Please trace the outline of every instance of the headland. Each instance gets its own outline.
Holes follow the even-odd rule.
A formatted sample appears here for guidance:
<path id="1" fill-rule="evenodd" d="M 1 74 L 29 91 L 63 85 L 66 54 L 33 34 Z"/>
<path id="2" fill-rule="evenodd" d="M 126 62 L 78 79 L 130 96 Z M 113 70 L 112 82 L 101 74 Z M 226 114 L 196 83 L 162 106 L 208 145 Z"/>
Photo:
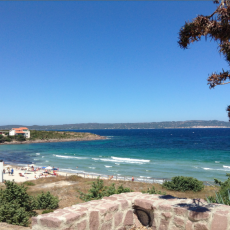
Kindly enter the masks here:
<path id="1" fill-rule="evenodd" d="M 59 131 L 43 131 L 31 130 L 31 137 L 24 140 L 20 140 L 13 138 L 5 138 L 0 145 L 8 144 L 22 144 L 41 143 L 60 142 L 82 141 L 104 140 L 106 137 L 91 133 L 85 132 L 79 132 Z"/>

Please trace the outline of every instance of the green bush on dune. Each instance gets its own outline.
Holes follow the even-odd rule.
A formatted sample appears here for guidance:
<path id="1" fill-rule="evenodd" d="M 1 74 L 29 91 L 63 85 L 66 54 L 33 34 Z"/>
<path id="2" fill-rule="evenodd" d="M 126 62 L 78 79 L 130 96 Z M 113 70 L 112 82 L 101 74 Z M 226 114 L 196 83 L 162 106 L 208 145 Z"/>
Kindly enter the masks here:
<path id="1" fill-rule="evenodd" d="M 153 185 L 152 187 L 147 189 L 147 191 L 142 191 L 142 193 L 155 194 L 166 195 L 166 193 L 159 190 L 159 191 L 155 189 L 155 188 Z"/>
<path id="2" fill-rule="evenodd" d="M 58 207 L 58 205 L 59 199 L 56 197 L 50 194 L 50 192 L 44 193 L 43 192 L 36 197 L 37 203 L 37 209 L 54 209 Z"/>
<path id="3" fill-rule="evenodd" d="M 219 203 L 227 205 L 230 205 L 230 174 L 228 173 L 225 175 L 228 177 L 226 181 L 224 182 L 219 181 L 221 180 L 215 179 L 214 180 L 215 184 L 219 185 L 220 187 L 219 192 L 216 192 L 216 196 L 213 196 L 207 197 L 207 201 L 210 203 Z"/>
<path id="4" fill-rule="evenodd" d="M 115 194 L 125 193 L 127 192 L 131 192 L 133 191 L 129 188 L 123 187 L 123 185 L 120 185 L 116 190 L 115 184 L 113 184 L 110 186 L 104 186 L 104 182 L 98 178 L 96 182 L 93 182 L 91 188 L 88 193 L 84 193 L 80 191 L 79 190 L 80 195 L 80 199 L 81 199 L 86 202 L 88 201 L 101 199 L 104 197 L 109 196 Z"/>
<path id="5" fill-rule="evenodd" d="M 13 182 L 7 181 L 5 182 L 6 188 L 5 190 L 0 189 L 0 221 L 2 222 L 6 222 L 10 224 L 20 225 L 24 226 L 28 226 L 29 222 L 29 218 L 35 214 L 36 213 L 32 211 L 36 208 L 36 205 L 33 198 L 27 194 L 27 188 L 22 185 L 18 185 Z"/>
<path id="6" fill-rule="evenodd" d="M 8 181 L 5 182 L 6 188 L 5 190 L 1 189 L 0 192 L 0 222 L 6 222 L 10 224 L 24 226 L 29 226 L 29 218 L 36 215 L 35 209 L 53 209 L 58 207 L 58 199 L 49 193 L 42 194 L 35 197 L 28 195 L 27 191 L 27 187 L 24 187 L 24 185 L 19 185 L 14 182 Z"/>
<path id="7" fill-rule="evenodd" d="M 192 177 L 176 176 L 177 177 L 173 177 L 171 181 L 165 181 L 162 186 L 163 187 L 169 190 L 180 191 L 184 191 L 182 192 L 188 191 L 192 191 L 196 192 L 200 191 L 205 188 L 204 187 L 203 182 L 198 180 L 197 179 Z"/>

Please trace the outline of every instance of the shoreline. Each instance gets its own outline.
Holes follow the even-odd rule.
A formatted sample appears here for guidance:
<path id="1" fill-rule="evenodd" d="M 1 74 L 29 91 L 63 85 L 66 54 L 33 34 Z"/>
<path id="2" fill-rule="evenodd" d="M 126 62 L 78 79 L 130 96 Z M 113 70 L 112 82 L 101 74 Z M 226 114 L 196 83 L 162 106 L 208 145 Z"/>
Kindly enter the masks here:
<path id="1" fill-rule="evenodd" d="M 97 136 L 92 137 L 80 138 L 61 139 L 52 139 L 40 140 L 42 139 L 35 140 L 31 140 L 21 141 L 23 142 L 19 141 L 16 141 L 0 143 L 0 145 L 11 145 L 24 144 L 41 143 L 46 143 L 63 142 L 80 141 L 90 141 L 103 140 L 107 139 L 106 137 L 97 135 Z"/>

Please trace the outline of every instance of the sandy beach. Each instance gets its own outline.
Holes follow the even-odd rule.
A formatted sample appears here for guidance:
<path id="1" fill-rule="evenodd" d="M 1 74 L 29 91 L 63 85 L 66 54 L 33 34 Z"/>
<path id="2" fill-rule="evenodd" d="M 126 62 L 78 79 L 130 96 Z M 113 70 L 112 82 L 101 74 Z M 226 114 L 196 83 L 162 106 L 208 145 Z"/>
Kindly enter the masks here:
<path id="1" fill-rule="evenodd" d="M 88 178 L 95 179 L 99 176 L 95 175 L 87 174 L 76 173 L 62 172 L 58 170 L 54 170 L 57 175 L 51 175 L 53 174 L 53 170 L 40 169 L 36 171 L 35 171 L 31 168 L 33 167 L 27 166 L 7 165 L 6 163 L 3 168 L 5 169 L 5 173 L 3 175 L 3 180 L 5 180 L 14 181 L 18 183 L 23 182 L 34 180 L 41 178 L 55 177 L 62 176 L 68 177 L 69 176 L 75 175 L 79 176 L 83 178 Z M 110 176 L 111 177 L 100 177 L 100 179 L 107 180 L 114 180 L 116 179 Z M 11 171 L 12 167 L 14 171 L 12 175 L 11 172 Z M 8 169 L 10 169 L 10 174 L 8 173 Z M 37 169 L 36 165 L 34 165 L 34 168 Z M 45 172 L 48 171 L 48 173 Z"/>

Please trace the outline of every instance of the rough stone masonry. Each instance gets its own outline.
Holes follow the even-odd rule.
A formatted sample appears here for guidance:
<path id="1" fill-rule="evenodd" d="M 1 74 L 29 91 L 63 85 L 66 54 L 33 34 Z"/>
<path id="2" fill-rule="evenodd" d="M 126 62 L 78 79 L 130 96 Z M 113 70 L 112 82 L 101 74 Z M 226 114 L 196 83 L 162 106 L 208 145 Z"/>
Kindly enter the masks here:
<path id="1" fill-rule="evenodd" d="M 67 208 L 55 210 L 54 212 L 33 217 L 32 222 L 32 229 L 35 230 L 116 230 L 128 230 L 135 226 L 139 227 L 142 225 L 149 226 L 149 229 L 156 230 L 230 230 L 230 207 L 225 205 L 215 204 L 208 204 L 203 200 L 182 199 L 168 196 L 143 194 L 139 192 L 134 192 L 130 193 L 124 193 L 117 195 L 113 195 L 109 197 L 105 197 L 101 200 L 97 200 L 79 204 Z"/>

